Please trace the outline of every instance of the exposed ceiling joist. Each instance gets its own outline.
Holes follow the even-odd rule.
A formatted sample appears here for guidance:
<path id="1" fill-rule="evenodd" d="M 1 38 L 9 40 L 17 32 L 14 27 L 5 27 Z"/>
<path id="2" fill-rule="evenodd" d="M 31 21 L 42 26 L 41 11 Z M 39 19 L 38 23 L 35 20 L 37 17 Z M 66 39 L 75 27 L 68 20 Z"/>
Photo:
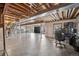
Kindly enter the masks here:
<path id="1" fill-rule="evenodd" d="M 74 9 L 73 7 L 70 15 L 70 17 L 71 19 L 74 11 L 75 11 L 75 7 Z"/>
<path id="2" fill-rule="evenodd" d="M 78 15 L 79 17 L 79 8 L 78 10 L 74 16 L 75 19 Z"/>
<path id="3" fill-rule="evenodd" d="M 24 10 L 22 11 L 26 11 L 24 12 L 31 10 L 26 8 L 23 6 L 23 3 L 18 3 L 20 4 L 12 4 L 22 9 Z"/>
<path id="4" fill-rule="evenodd" d="M 62 20 L 65 19 L 64 12 L 63 10 L 62 13 Z"/>
<path id="5" fill-rule="evenodd" d="M 67 11 L 69 10 L 64 10 L 65 18 L 66 20 L 67 18 Z"/>
<path id="6" fill-rule="evenodd" d="M 79 15 L 79 10 L 78 9 L 79 9 L 79 7 L 77 7 L 75 8 L 74 6 L 71 6 L 71 8 L 68 7 L 65 8 L 63 6 L 69 5 L 69 4 L 62 3 L 61 4 L 59 3 L 59 4 L 55 4 L 55 3 L 20 3 L 18 4 L 18 3 L 12 3 L 10 4 L 9 2 L 8 7 L 6 9 L 9 9 L 6 11 L 5 15 L 10 15 L 16 18 L 28 18 L 29 17 L 29 18 L 33 16 L 35 16 L 45 12 L 50 11 L 50 10 L 56 10 L 59 9 L 60 10 L 55 13 L 52 12 L 52 15 L 51 16 L 52 16 L 52 21 L 53 21 L 55 20 L 57 21 L 62 19 L 71 19 L 72 18 L 73 19 L 74 17 L 77 17 L 77 15 Z M 60 7 L 62 7 L 61 9 Z M 72 8 L 74 8 L 72 9 Z M 6 3 L 7 4 L 7 3 Z M 75 6 L 76 6 L 76 5 Z M 77 5 L 78 6 L 78 5 Z M 1 7 L 2 8 L 2 7 Z M 67 9 L 66 8 L 67 8 Z M 66 9 L 66 10 L 65 9 Z M 50 20 L 51 21 L 51 20 Z"/>
<path id="7" fill-rule="evenodd" d="M 68 11 L 68 20 L 70 17 L 71 9 L 68 9 L 69 13 Z"/>
<path id="8" fill-rule="evenodd" d="M 17 12 L 15 13 L 22 15 L 20 16 L 25 16 L 25 18 L 28 14 L 21 12 L 11 8 L 8 8 L 9 11 L 10 9 L 13 13 Z"/>
<path id="9" fill-rule="evenodd" d="M 16 13 L 18 12 L 13 12 L 12 10 L 8 10 L 6 14 L 9 14 L 7 15 L 12 14 L 17 16 L 14 17 L 25 18 L 25 17 L 20 14 Z"/>
<path id="10" fill-rule="evenodd" d="M 49 13 L 49 15 L 52 19 L 54 22 L 56 20 L 54 16 L 53 17 L 52 13 Z"/>
<path id="11" fill-rule="evenodd" d="M 67 14 L 67 18 L 69 18 L 69 10 L 68 8 Z"/>
<path id="12" fill-rule="evenodd" d="M 23 6 L 27 9 L 29 13 L 31 12 L 32 12 L 32 14 L 39 12 L 35 9 L 29 4 L 25 4 L 27 3 L 21 5 Z M 29 14 L 29 15 L 30 15 L 30 14 Z"/>
<path id="13" fill-rule="evenodd" d="M 71 17 L 72 19 L 78 10 L 79 8 L 78 6 L 76 9 L 75 7 L 75 11 L 74 9 L 72 16 Z"/>
<path id="14" fill-rule="evenodd" d="M 59 10 L 56 10 L 56 13 L 59 20 L 61 19 L 59 14 Z"/>

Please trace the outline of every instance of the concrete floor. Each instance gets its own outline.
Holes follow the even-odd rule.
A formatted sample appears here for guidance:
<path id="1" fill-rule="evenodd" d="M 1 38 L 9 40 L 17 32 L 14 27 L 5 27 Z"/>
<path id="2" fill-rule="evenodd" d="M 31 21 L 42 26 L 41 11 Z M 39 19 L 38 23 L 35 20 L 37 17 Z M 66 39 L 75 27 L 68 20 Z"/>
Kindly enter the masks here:
<path id="1" fill-rule="evenodd" d="M 22 33 L 20 37 L 20 34 L 10 36 L 9 38 L 6 38 L 6 46 L 7 52 L 9 56 L 78 56 L 79 54 L 79 53 L 78 53 L 75 51 L 74 50 L 71 46 L 67 45 L 66 44 L 66 48 L 59 48 L 55 46 L 55 42 L 54 39 L 52 39 L 46 38 L 44 34 L 40 35 L 42 34 L 27 33 Z"/>

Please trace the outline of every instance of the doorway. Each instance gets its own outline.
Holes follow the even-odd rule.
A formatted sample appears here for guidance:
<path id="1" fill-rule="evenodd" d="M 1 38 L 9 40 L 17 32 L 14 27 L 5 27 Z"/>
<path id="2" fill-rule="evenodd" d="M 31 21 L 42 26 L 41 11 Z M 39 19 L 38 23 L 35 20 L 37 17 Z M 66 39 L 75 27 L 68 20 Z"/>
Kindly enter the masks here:
<path id="1" fill-rule="evenodd" d="M 40 33 L 40 26 L 36 26 L 38 27 L 34 27 L 34 33 Z"/>

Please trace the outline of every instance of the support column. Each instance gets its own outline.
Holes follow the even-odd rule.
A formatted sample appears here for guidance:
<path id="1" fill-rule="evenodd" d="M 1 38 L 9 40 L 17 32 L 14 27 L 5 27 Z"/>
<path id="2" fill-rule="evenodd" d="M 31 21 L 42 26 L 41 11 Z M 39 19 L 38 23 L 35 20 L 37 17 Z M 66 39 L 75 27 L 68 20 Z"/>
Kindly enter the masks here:
<path id="1" fill-rule="evenodd" d="M 3 30 L 3 54 L 1 55 L 5 56 L 6 54 L 6 48 L 5 37 L 5 24 L 4 19 L 4 15 L 2 13 L 1 17 Z"/>
<path id="2" fill-rule="evenodd" d="M 21 24 L 19 19 L 19 24 L 20 36 L 20 40 L 21 38 Z"/>

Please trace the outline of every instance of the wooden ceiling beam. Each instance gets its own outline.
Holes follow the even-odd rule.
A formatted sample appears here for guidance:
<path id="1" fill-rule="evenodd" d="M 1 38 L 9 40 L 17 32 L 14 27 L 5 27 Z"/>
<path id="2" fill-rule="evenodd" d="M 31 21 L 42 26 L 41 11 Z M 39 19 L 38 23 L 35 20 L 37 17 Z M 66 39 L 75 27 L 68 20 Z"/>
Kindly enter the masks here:
<path id="1" fill-rule="evenodd" d="M 41 3 L 40 6 L 44 9 L 48 9 L 45 7 L 46 6 Z"/>
<path id="2" fill-rule="evenodd" d="M 50 7 L 49 3 L 44 4 L 48 7 L 46 8 L 50 8 Z"/>
<path id="3" fill-rule="evenodd" d="M 22 9 L 24 9 L 22 10 L 26 12 L 27 11 L 30 11 L 22 5 L 24 3 L 18 3 L 20 4 L 16 3 L 12 4 Z"/>
<path id="4" fill-rule="evenodd" d="M 54 13 L 52 14 L 56 22 L 57 18 L 56 15 Z"/>
<path id="5" fill-rule="evenodd" d="M 54 6 L 54 3 L 49 3 L 50 7 Z"/>
<path id="6" fill-rule="evenodd" d="M 62 13 L 62 20 L 65 19 L 63 10 Z"/>
<path id="7" fill-rule="evenodd" d="M 57 13 L 53 14 L 55 15 L 56 20 L 60 20 Z"/>
<path id="8" fill-rule="evenodd" d="M 56 18 L 53 16 L 55 15 L 50 14 L 50 16 L 55 22 Z"/>
<path id="9" fill-rule="evenodd" d="M 64 16 L 66 20 L 67 18 L 67 10 L 64 10 Z"/>
<path id="10" fill-rule="evenodd" d="M 14 17 L 20 19 L 24 17 L 18 16 L 17 15 L 12 13 L 7 13 L 9 14 L 4 14 L 6 15 Z"/>
<path id="11" fill-rule="evenodd" d="M 79 13 L 78 12 L 74 18 L 77 18 L 75 17 L 79 16 Z"/>
<path id="12" fill-rule="evenodd" d="M 34 8 L 30 5 L 32 4 L 28 4 L 24 3 L 23 5 L 28 9 L 35 13 L 39 10 L 36 10 L 36 8 Z"/>
<path id="13" fill-rule="evenodd" d="M 32 14 L 36 12 L 34 11 L 33 10 L 30 6 L 27 7 L 26 5 L 24 6 L 25 3 L 22 3 L 18 6 L 22 5 L 21 6 L 30 13 Z"/>
<path id="14" fill-rule="evenodd" d="M 67 20 L 69 16 L 68 17 L 69 12 L 69 8 L 67 11 Z"/>
<path id="15" fill-rule="evenodd" d="M 60 21 L 61 19 L 61 18 L 58 12 L 60 11 L 58 10 L 56 10 L 56 13 L 59 19 Z"/>
<path id="16" fill-rule="evenodd" d="M 78 10 L 79 8 L 78 6 L 77 8 L 75 8 L 74 12 L 73 12 L 71 17 L 69 18 L 73 18 Z"/>
<path id="17" fill-rule="evenodd" d="M 74 9 L 73 7 L 70 15 L 70 18 L 72 18 L 73 14 L 74 10 L 75 12 L 75 7 Z"/>
<path id="18" fill-rule="evenodd" d="M 66 19 L 67 19 L 66 14 L 66 10 L 65 10 L 63 11 L 62 12 L 63 20 Z"/>
<path id="19" fill-rule="evenodd" d="M 27 14 L 28 12 L 27 10 L 27 12 L 22 9 L 15 6 L 11 4 L 10 3 L 9 8 L 12 8 L 23 13 Z"/>
<path id="20" fill-rule="evenodd" d="M 79 8 L 78 10 L 74 16 L 75 19 L 79 14 Z"/>
<path id="21" fill-rule="evenodd" d="M 9 14 L 4 14 L 10 16 L 15 17 L 15 19 L 22 19 L 24 17 L 18 16 L 12 13 L 7 13 Z"/>
<path id="22" fill-rule="evenodd" d="M 31 8 L 32 8 L 37 11 L 39 11 L 36 6 L 35 8 L 34 6 L 30 4 Z"/>
<path id="23" fill-rule="evenodd" d="M 37 10 L 33 9 L 34 8 L 29 5 L 31 4 L 26 3 L 28 4 L 25 3 L 20 4 L 25 7 L 28 11 L 29 16 L 32 16 L 38 12 Z"/>
<path id="24" fill-rule="evenodd" d="M 50 17 L 52 17 L 52 20 L 55 21 L 56 20 L 51 14 Z"/>
<path id="25" fill-rule="evenodd" d="M 37 3 L 32 3 L 31 5 L 36 8 L 39 6 L 35 4 Z"/>
<path id="26" fill-rule="evenodd" d="M 64 10 L 63 13 L 63 19 L 67 19 L 67 14 L 68 10 Z"/>
<path id="27" fill-rule="evenodd" d="M 44 6 L 48 9 L 49 8 L 46 3 L 43 3 Z"/>
<path id="28" fill-rule="evenodd" d="M 31 14 L 34 14 L 35 13 L 35 11 L 33 11 L 33 9 L 30 8 L 28 9 L 26 7 L 23 6 L 23 3 L 17 4 L 17 6 L 21 7 L 22 9 L 24 9 L 25 12 L 27 11 L 29 15 L 31 13 Z M 26 4 L 24 3 L 24 4 Z M 30 12 L 29 12 L 30 11 Z"/>
<path id="29" fill-rule="evenodd" d="M 43 7 L 42 4 L 39 4 L 39 6 L 37 8 L 33 6 L 32 5 L 31 3 L 30 5 L 32 9 L 38 11 L 33 15 L 35 15 L 44 11 L 45 8 L 46 9 L 43 4 Z M 28 4 L 28 6 L 29 6 L 29 5 Z M 43 8 L 44 8 L 44 9 L 43 9 Z"/>
<path id="30" fill-rule="evenodd" d="M 69 10 L 68 14 L 68 18 L 69 20 L 70 16 L 71 9 L 67 9 Z"/>
<path id="31" fill-rule="evenodd" d="M 13 8 L 9 8 L 7 9 L 17 13 L 18 15 L 18 13 L 23 16 L 28 16 L 28 14 L 22 12 L 14 9 Z"/>
<path id="32" fill-rule="evenodd" d="M 39 4 L 38 8 L 36 8 L 40 11 L 47 9 L 43 4 Z M 50 5 L 49 4 L 49 6 L 50 6 Z"/>
<path id="33" fill-rule="evenodd" d="M 17 16 L 18 17 L 25 18 L 25 17 L 11 10 L 7 10 L 9 11 L 7 12 Z"/>
<path id="34" fill-rule="evenodd" d="M 59 10 L 58 15 L 59 13 L 60 20 L 64 19 L 63 18 L 62 15 L 62 11 Z"/>

